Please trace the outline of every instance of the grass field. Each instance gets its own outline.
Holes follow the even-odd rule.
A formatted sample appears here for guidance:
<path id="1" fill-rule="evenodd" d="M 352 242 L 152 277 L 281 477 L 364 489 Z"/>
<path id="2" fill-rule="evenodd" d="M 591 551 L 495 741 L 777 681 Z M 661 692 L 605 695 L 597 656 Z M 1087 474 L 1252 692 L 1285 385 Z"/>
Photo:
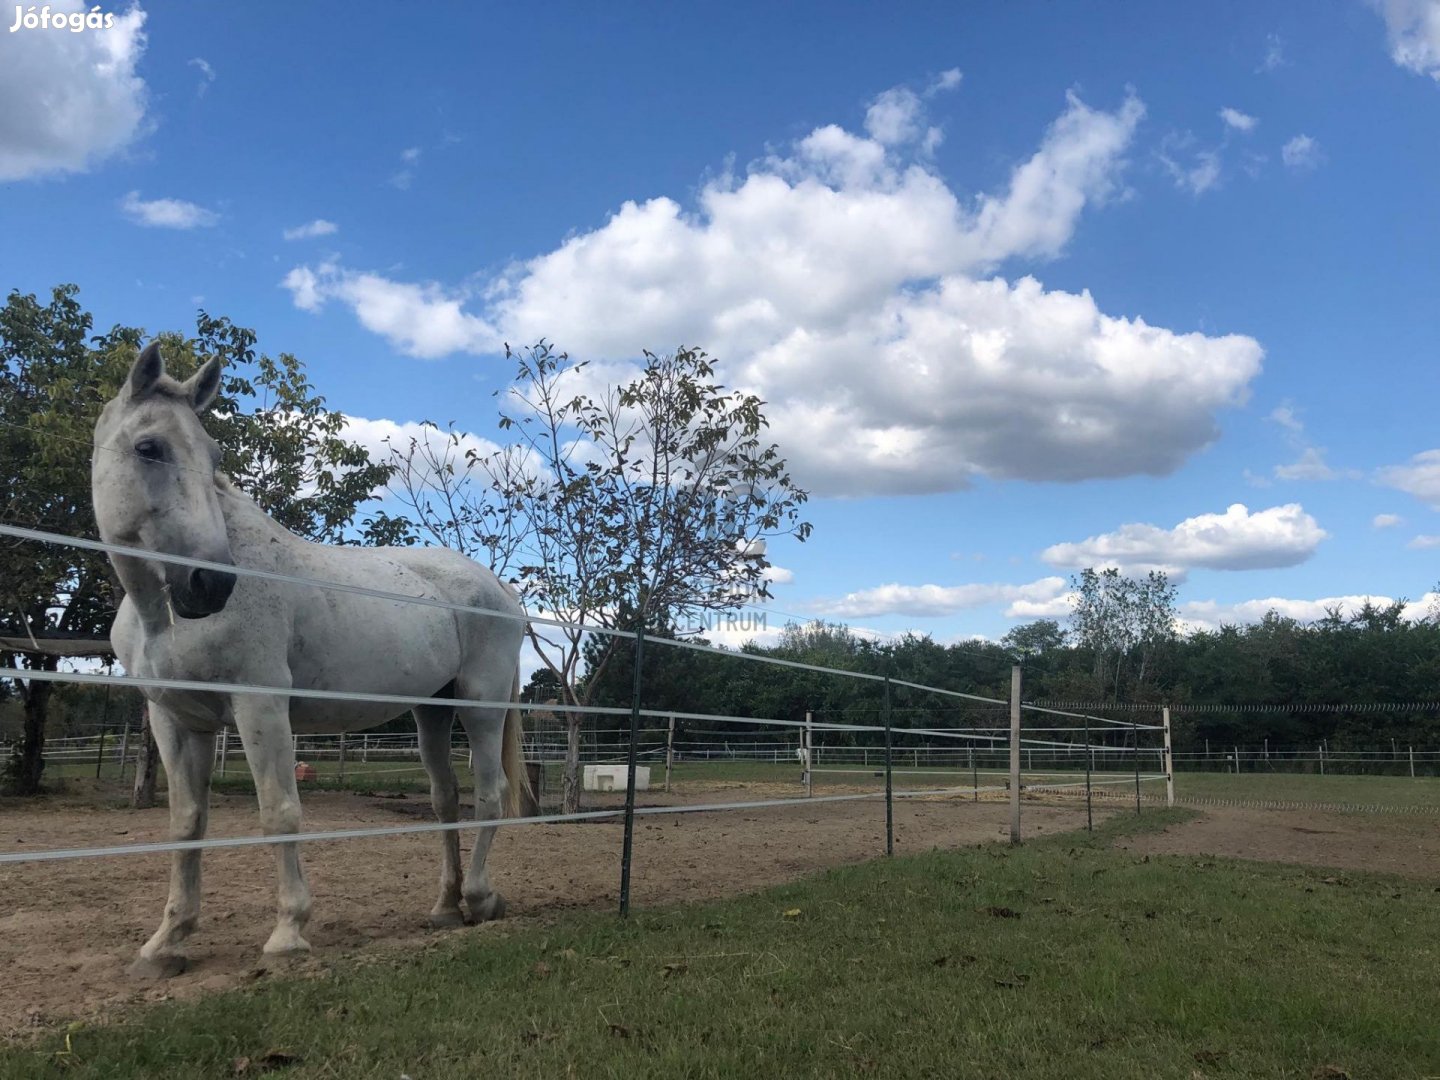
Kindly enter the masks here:
<path id="1" fill-rule="evenodd" d="M 1178 801 L 1215 799 L 1260 802 L 1287 802 L 1401 808 L 1440 807 L 1440 778 L 1260 772 L 1237 774 L 1181 771 L 1175 775 Z M 335 789 L 428 792 L 429 784 L 418 761 L 347 761 L 343 781 L 336 760 L 313 761 L 319 776 L 309 784 L 322 789 Z M 803 792 L 798 764 L 716 759 L 708 762 L 679 762 L 674 769 L 673 782 L 681 787 L 697 783 L 739 784 L 752 783 L 793 787 L 796 797 Z M 941 770 L 897 766 L 893 772 L 896 789 L 966 787 L 973 783 L 970 769 Z M 817 793 L 881 787 L 880 768 L 846 765 L 817 772 L 814 785 Z M 214 786 L 219 791 L 242 792 L 254 790 L 244 761 L 231 760 L 225 777 L 215 776 Z M 74 762 L 47 768 L 47 778 L 93 779 L 95 766 Z M 1026 785 L 1083 782 L 1083 772 L 1068 774 L 1023 773 Z M 546 765 L 546 789 L 554 803 L 560 789 L 560 765 L 553 763 Z M 1004 771 L 980 770 L 980 786 L 1003 786 L 1007 775 Z M 663 762 L 650 761 L 652 786 L 663 784 Z M 1146 780 L 1142 789 L 1147 796 L 1163 795 L 1164 783 Z M 1129 796 L 1134 789 L 1124 782 L 1108 784 L 1105 790 Z M 113 779 L 117 773 L 111 764 L 104 775 Z M 465 769 L 457 764 L 463 784 Z"/>
<path id="2" fill-rule="evenodd" d="M 0 1076 L 181 1077 L 251 1075 L 282 1066 L 286 1077 L 622 1076 L 627 1077 L 823 1076 L 1104 1078 L 1297 1077 L 1422 1077 L 1440 1074 L 1434 1010 L 1440 919 L 1432 883 L 1188 857 L 1138 858 L 1109 846 L 1120 832 L 1174 824 L 1184 810 L 1118 817 L 1092 838 L 1064 834 L 1013 850 L 996 846 L 874 862 L 729 902 L 644 912 L 627 922 L 599 914 L 448 936 L 408 962 L 339 962 L 324 979 L 266 978 L 246 992 L 140 1008 L 114 1026 L 76 1028 L 35 1045 L 0 1052 Z"/>

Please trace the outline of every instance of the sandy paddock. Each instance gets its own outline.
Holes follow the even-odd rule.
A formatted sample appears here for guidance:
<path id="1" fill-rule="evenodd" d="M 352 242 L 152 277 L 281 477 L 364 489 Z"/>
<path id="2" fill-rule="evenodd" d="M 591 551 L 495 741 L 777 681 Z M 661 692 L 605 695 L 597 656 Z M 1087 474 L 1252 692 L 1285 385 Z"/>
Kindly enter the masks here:
<path id="1" fill-rule="evenodd" d="M 4 866 L 0 875 L 0 1035 L 11 1035 L 129 1002 L 188 996 L 244 983 L 258 976 L 261 947 L 273 923 L 274 859 L 267 848 L 254 847 L 205 853 L 203 919 L 190 944 L 191 970 L 162 984 L 135 983 L 123 969 L 158 922 L 168 882 L 168 856 L 135 856 Z M 884 850 L 884 804 L 872 801 L 640 818 L 631 899 L 638 906 L 721 897 L 874 857 Z M 433 835 L 307 844 L 305 860 L 315 902 L 308 935 L 316 951 L 314 966 L 362 950 L 416 947 L 445 933 L 495 932 L 491 929 L 436 932 L 424 924 L 437 887 L 438 841 Z M 1126 842 L 1135 851 L 1205 853 L 1440 877 L 1440 830 L 1433 819 L 1387 820 L 1378 837 L 1363 815 L 1216 809 L 1191 824 Z M 617 900 L 621 825 L 599 822 L 505 829 L 490 854 L 493 880 L 508 899 L 512 920 L 544 919 L 569 908 L 611 908 Z M 108 845 L 166 839 L 166 812 L 102 809 L 51 800 L 23 808 L 10 804 L 0 817 L 0 850 Z M 897 800 L 895 813 L 896 851 L 911 852 L 1003 840 L 1009 829 L 1005 803 L 946 800 Z M 312 792 L 306 799 L 306 829 L 350 828 L 431 820 L 427 799 Z M 250 796 L 215 796 L 210 835 L 250 835 L 256 831 L 256 812 Z M 1025 825 L 1028 836 L 1084 827 L 1084 807 L 1026 804 Z M 737 801 L 794 795 L 750 785 L 705 784 L 669 801 Z"/>

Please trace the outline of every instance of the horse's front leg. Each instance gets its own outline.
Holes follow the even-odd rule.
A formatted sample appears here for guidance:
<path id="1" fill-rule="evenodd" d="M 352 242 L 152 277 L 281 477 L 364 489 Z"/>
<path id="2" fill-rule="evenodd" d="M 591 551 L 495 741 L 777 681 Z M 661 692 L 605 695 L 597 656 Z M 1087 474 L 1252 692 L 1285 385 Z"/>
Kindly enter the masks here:
<path id="1" fill-rule="evenodd" d="M 176 840 L 198 840 L 206 833 L 215 736 L 183 728 L 161 705 L 149 706 L 149 721 L 167 776 L 171 839 Z M 201 900 L 201 850 L 173 851 L 169 894 L 160 926 L 143 947 L 128 972 L 138 978 L 163 978 L 181 973 L 188 964 L 181 947 L 197 925 Z"/>
<path id="2" fill-rule="evenodd" d="M 301 825 L 301 809 L 295 774 L 295 758 L 289 722 L 288 699 L 265 695 L 237 695 L 234 700 L 234 716 L 256 787 L 262 830 L 267 835 L 297 834 Z M 302 933 L 309 918 L 311 901 L 296 842 L 274 844 L 278 876 L 276 925 L 264 948 L 264 954 L 275 956 L 308 952 L 310 948 Z"/>

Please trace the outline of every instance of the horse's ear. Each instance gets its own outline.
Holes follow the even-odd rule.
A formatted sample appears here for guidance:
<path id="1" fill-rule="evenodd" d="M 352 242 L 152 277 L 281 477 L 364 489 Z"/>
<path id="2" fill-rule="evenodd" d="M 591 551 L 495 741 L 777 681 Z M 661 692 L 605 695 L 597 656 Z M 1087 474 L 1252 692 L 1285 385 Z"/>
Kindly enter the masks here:
<path id="1" fill-rule="evenodd" d="M 192 407 L 197 414 L 203 413 L 213 402 L 220 388 L 221 358 L 217 356 L 212 358 L 205 364 L 186 382 L 185 387 Z"/>
<path id="2" fill-rule="evenodd" d="M 129 391 L 132 398 L 141 398 L 153 390 L 164 373 L 164 365 L 158 343 L 152 341 L 140 354 L 131 369 L 128 380 Z"/>

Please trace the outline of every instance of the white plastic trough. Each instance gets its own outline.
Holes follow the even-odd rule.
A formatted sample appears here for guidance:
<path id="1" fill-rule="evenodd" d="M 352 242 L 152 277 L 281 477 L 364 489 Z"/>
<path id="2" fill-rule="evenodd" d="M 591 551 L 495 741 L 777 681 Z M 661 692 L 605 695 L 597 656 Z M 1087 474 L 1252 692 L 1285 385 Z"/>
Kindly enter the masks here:
<path id="1" fill-rule="evenodd" d="M 583 770 L 583 789 L 587 791 L 622 791 L 626 789 L 627 775 L 627 767 L 623 765 L 584 765 Z M 649 790 L 650 768 L 646 766 L 637 766 L 635 774 L 636 790 Z"/>

